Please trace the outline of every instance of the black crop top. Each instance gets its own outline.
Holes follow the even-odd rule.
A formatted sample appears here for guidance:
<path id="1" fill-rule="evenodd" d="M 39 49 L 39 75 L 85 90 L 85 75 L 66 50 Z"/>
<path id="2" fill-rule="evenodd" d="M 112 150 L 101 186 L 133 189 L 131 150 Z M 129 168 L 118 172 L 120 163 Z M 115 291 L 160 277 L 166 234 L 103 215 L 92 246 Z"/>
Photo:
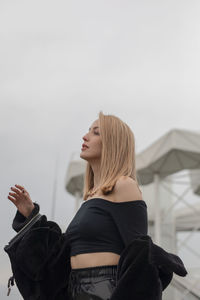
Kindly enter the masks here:
<path id="1" fill-rule="evenodd" d="M 146 235 L 148 226 L 147 217 L 147 206 L 144 200 L 138 200 L 123 202 L 113 202 L 100 198 L 93 198 L 82 203 L 82 204 L 67 228 L 66 233 L 69 238 L 71 250 L 71 256 L 82 253 L 101 252 L 113 252 L 120 255 L 122 251 L 133 239 L 139 235 Z"/>

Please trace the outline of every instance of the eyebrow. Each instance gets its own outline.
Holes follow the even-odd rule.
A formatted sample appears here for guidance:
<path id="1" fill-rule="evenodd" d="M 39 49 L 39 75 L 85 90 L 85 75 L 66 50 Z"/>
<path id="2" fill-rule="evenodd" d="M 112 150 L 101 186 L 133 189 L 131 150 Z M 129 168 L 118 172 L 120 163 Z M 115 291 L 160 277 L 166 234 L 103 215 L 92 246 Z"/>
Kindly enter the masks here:
<path id="1" fill-rule="evenodd" d="M 100 127 L 96 126 L 94 127 L 92 128 L 94 129 L 98 128 Z M 89 130 L 91 129 L 90 127 Z"/>

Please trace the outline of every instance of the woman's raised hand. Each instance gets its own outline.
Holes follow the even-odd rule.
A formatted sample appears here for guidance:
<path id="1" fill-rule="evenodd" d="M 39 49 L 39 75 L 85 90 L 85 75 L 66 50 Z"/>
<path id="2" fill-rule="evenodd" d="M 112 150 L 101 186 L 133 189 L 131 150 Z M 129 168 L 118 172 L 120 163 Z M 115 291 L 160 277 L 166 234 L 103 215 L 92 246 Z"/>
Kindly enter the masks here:
<path id="1" fill-rule="evenodd" d="M 34 208 L 34 205 L 31 199 L 29 194 L 25 189 L 24 187 L 17 184 L 15 184 L 15 187 L 11 187 L 11 189 L 13 192 L 14 193 L 9 192 L 9 194 L 8 199 L 12 201 L 20 213 L 26 217 L 28 217 Z"/>

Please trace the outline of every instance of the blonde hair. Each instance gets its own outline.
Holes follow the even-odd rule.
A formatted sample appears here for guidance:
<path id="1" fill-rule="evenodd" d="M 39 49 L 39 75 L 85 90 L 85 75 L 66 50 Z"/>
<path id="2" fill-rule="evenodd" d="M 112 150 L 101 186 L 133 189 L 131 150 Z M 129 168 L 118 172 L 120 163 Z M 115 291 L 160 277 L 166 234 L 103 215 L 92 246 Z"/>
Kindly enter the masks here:
<path id="1" fill-rule="evenodd" d="M 117 180 L 122 176 L 127 176 L 133 179 L 138 183 L 136 176 L 135 155 L 135 140 L 134 135 L 132 131 L 127 124 L 117 117 L 113 115 L 104 115 L 101 110 L 99 113 L 99 118 L 100 134 L 102 141 L 102 147 L 100 167 L 100 179 L 99 188 L 104 195 L 111 193 L 114 187 Z M 83 199 L 86 200 L 90 194 L 90 190 L 94 187 L 94 174 L 89 162 L 87 162 L 84 180 Z"/>

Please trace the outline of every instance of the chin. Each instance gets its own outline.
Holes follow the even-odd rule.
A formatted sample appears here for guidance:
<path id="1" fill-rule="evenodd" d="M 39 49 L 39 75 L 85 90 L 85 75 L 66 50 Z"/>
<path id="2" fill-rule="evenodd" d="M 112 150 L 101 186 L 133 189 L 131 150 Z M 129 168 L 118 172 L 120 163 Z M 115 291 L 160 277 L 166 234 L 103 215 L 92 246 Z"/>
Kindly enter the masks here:
<path id="1" fill-rule="evenodd" d="M 88 161 L 88 158 L 85 156 L 84 155 L 81 151 L 80 155 L 80 159 L 81 158 L 87 161 Z"/>

